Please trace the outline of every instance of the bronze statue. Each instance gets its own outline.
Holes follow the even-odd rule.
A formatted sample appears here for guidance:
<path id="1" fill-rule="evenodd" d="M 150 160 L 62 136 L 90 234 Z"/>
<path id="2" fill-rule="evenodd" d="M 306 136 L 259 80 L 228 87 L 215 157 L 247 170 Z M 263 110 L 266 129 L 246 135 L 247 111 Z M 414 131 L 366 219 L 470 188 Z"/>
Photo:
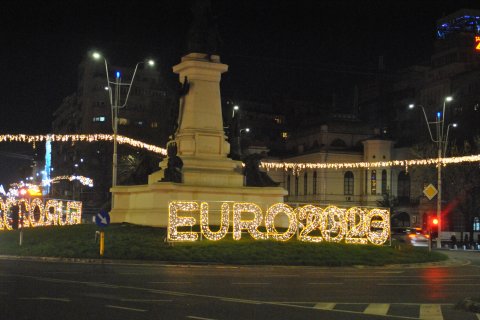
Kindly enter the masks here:
<path id="1" fill-rule="evenodd" d="M 244 172 L 246 179 L 246 186 L 265 187 L 276 187 L 280 184 L 274 181 L 269 177 L 267 173 L 260 171 L 260 162 L 263 156 L 259 154 L 252 154 L 244 158 L 245 167 Z"/>
<path id="2" fill-rule="evenodd" d="M 169 141 L 167 144 L 167 152 L 168 158 L 167 167 L 165 170 L 164 177 L 160 182 L 171 182 L 182 183 L 182 172 L 183 162 L 180 157 L 177 156 L 177 145 L 175 141 Z"/>

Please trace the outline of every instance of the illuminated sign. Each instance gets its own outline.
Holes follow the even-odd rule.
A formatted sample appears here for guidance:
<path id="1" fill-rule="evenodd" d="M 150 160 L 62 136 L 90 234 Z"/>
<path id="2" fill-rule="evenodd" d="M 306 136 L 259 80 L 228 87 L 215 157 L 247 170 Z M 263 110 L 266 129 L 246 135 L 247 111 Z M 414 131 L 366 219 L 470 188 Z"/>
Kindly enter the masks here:
<path id="1" fill-rule="evenodd" d="M 220 211 L 220 224 L 216 226 L 214 231 L 210 228 L 209 219 L 209 204 L 205 202 L 185 201 L 174 201 L 169 203 L 168 230 L 167 237 L 169 241 L 197 241 L 200 233 L 206 239 L 216 241 L 223 239 L 227 235 L 230 225 L 232 226 L 233 240 L 240 240 L 244 231 L 256 240 L 263 240 L 270 239 L 278 241 L 287 241 L 296 236 L 298 240 L 306 242 L 341 242 L 357 244 L 369 244 L 382 245 L 390 238 L 390 215 L 388 209 L 353 207 L 348 209 L 331 206 L 323 208 L 309 204 L 295 209 L 284 203 L 275 203 L 267 209 L 264 216 L 261 207 L 255 203 L 235 202 L 223 202 Z M 288 222 L 288 227 L 282 233 L 275 227 L 275 219 L 280 215 L 284 215 Z M 198 224 L 195 216 L 200 218 L 200 232 L 193 231 L 192 227 Z M 260 226 L 264 226 L 265 231 L 258 230 Z"/>
<path id="2" fill-rule="evenodd" d="M 480 35 L 476 35 L 475 38 L 475 50 L 476 52 L 480 52 Z"/>
<path id="3" fill-rule="evenodd" d="M 77 224 L 81 224 L 82 206 L 82 202 L 78 201 L 47 200 L 45 204 L 39 197 L 31 200 L 27 199 L 19 199 L 7 198 L 6 200 L 0 199 L 0 230 L 12 230 L 16 224 L 19 227 L 32 227 L 56 225 L 60 226 Z"/>

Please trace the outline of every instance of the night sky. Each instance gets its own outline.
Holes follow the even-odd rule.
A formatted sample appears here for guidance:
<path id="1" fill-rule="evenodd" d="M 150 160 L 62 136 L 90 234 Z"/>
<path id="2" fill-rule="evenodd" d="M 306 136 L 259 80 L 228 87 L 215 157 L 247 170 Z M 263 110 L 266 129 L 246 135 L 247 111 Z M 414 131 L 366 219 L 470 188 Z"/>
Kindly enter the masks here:
<path id="1" fill-rule="evenodd" d="M 436 20 L 461 8 L 480 9 L 480 1 L 419 1 L 368 0 L 332 1 L 278 0 L 274 1 L 246 0 L 237 1 L 211 0 L 221 40 L 220 51 L 222 62 L 229 64 L 229 72 L 222 78 L 222 93 L 239 99 L 252 98 L 267 101 L 276 95 L 287 92 L 299 98 L 307 91 L 311 92 L 320 87 L 326 88 L 336 83 L 346 83 L 377 66 L 379 56 L 384 56 L 385 65 L 390 70 L 415 63 L 427 62 L 432 51 Z M 190 1 L 183 0 L 165 1 L 90 1 L 2 1 L 1 17 L 0 84 L 0 133 L 51 133 L 52 114 L 64 98 L 76 90 L 78 65 L 90 49 L 97 49 L 103 52 L 110 64 L 130 66 L 146 57 L 154 57 L 168 80 L 175 82 L 176 78 L 171 69 L 185 52 L 187 31 L 191 21 Z"/>

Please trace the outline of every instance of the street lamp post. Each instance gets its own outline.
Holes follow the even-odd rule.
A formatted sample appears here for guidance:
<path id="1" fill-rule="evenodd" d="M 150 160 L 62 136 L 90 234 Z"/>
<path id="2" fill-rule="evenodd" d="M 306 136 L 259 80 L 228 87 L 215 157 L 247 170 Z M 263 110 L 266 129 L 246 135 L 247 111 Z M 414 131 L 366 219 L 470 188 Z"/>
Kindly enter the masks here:
<path id="1" fill-rule="evenodd" d="M 455 123 L 449 124 L 446 131 L 446 135 L 444 134 L 445 122 L 445 110 L 446 102 L 449 102 L 453 100 L 453 98 L 449 96 L 444 99 L 442 112 L 437 112 L 436 117 L 436 121 L 429 121 L 424 108 L 421 104 L 420 106 L 423 112 L 429 133 L 430 137 L 433 142 L 437 144 L 437 187 L 438 191 L 437 198 L 437 209 L 436 216 L 438 223 L 438 233 L 436 242 L 437 248 L 441 248 L 441 238 L 440 236 L 442 223 L 441 214 L 442 188 L 442 170 L 441 159 L 445 156 L 448 143 L 448 136 L 449 130 L 451 126 L 455 127 L 457 126 Z M 430 127 L 433 123 L 436 127 L 436 138 L 433 137 L 432 131 Z M 410 104 L 408 108 L 412 109 L 416 106 L 414 104 Z"/>
<path id="2" fill-rule="evenodd" d="M 128 82 L 121 82 L 121 71 L 115 71 L 115 81 L 111 81 L 109 75 L 109 71 L 107 59 L 97 52 L 93 52 L 92 57 L 96 60 L 103 59 L 105 66 L 107 85 L 106 89 L 109 93 L 109 97 L 111 108 L 113 139 L 113 148 L 112 171 L 112 187 L 117 186 L 117 176 L 118 158 L 117 149 L 118 141 L 117 143 L 118 129 L 118 115 L 119 109 L 124 108 L 127 104 L 133 82 L 139 66 L 146 63 L 149 66 L 154 66 L 155 62 L 152 60 L 138 62 L 135 66 L 131 80 Z M 122 104 L 121 97 L 121 88 L 124 86 L 128 88 Z M 112 195 L 111 204 L 112 209 L 114 206 L 114 199 Z M 114 88 L 114 93 L 112 93 L 112 85 Z"/>

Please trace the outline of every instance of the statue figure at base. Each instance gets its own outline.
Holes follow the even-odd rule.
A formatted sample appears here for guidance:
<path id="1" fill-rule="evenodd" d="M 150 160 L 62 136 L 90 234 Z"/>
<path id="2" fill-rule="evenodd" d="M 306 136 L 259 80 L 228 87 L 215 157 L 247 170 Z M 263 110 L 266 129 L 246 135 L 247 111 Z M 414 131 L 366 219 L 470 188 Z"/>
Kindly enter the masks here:
<path id="1" fill-rule="evenodd" d="M 164 177 L 160 182 L 171 182 L 182 183 L 182 172 L 183 162 L 180 157 L 177 156 L 177 146 L 176 141 L 172 140 L 167 143 L 167 152 L 168 158 L 167 167 L 165 170 Z"/>
<path id="2" fill-rule="evenodd" d="M 259 154 L 252 154 L 247 156 L 243 159 L 245 164 L 244 173 L 246 180 L 246 186 L 265 187 L 276 187 L 280 184 L 274 181 L 269 177 L 267 173 L 260 171 L 260 162 L 263 157 Z"/>

